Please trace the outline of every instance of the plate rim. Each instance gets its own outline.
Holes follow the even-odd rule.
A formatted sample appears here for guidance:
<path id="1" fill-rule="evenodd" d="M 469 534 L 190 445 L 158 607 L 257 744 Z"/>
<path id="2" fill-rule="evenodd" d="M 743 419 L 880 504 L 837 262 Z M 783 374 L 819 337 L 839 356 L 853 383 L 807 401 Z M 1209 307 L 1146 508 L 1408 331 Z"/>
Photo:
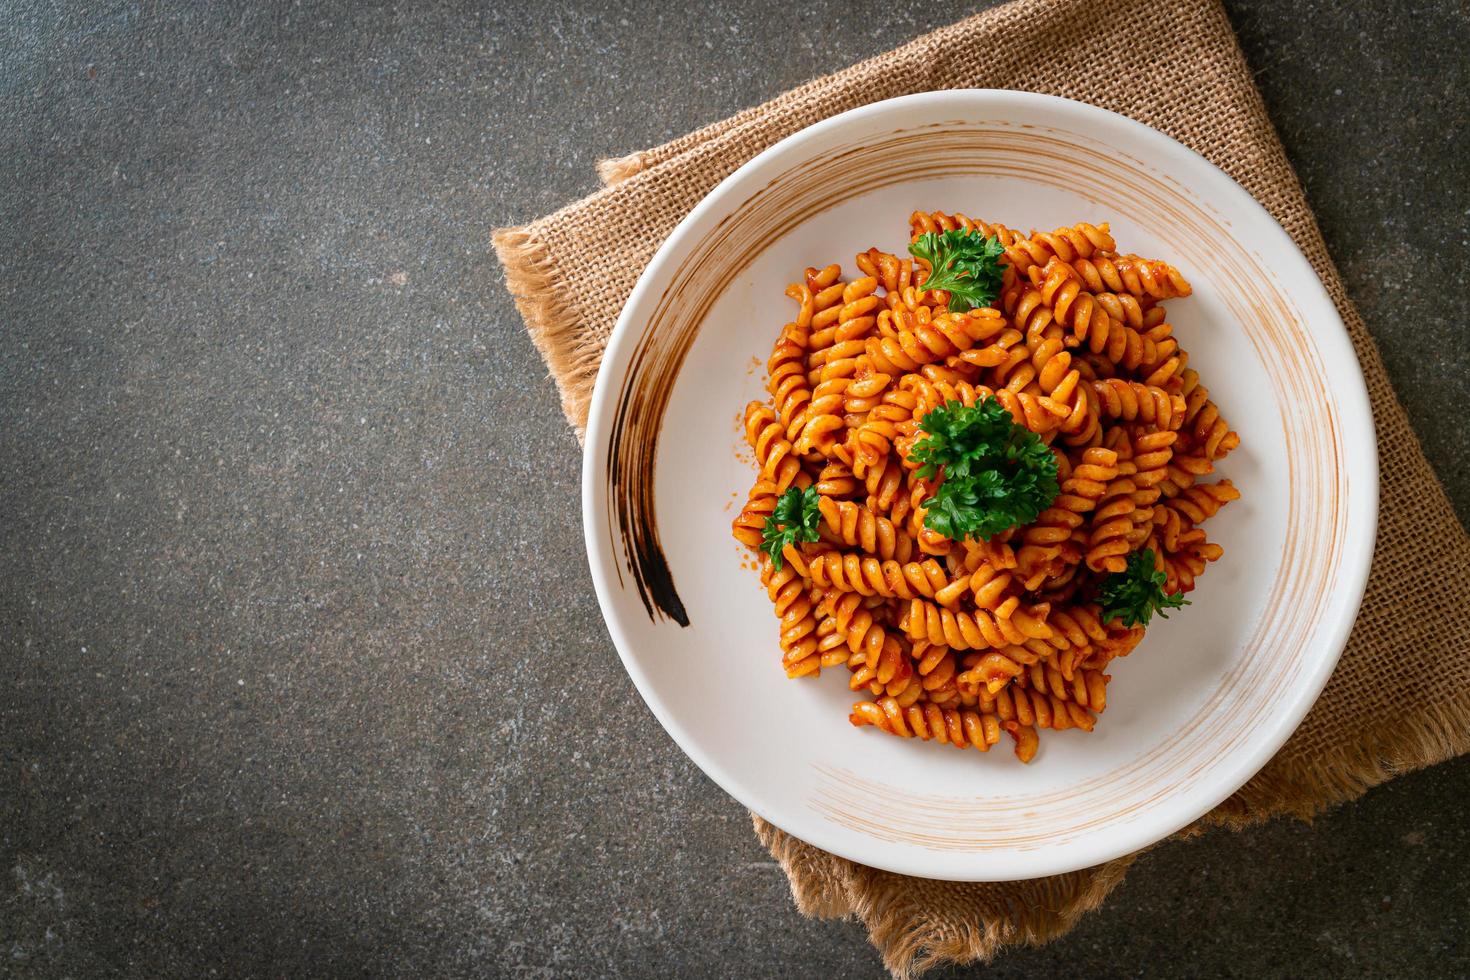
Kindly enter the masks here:
<path id="1" fill-rule="evenodd" d="M 850 109 L 790 134 L 754 156 L 711 189 L 662 242 L 641 273 L 609 336 L 591 396 L 582 461 L 581 499 L 586 553 L 602 617 L 623 665 L 645 703 L 680 749 L 729 796 L 783 831 L 846 859 L 894 873 L 956 881 L 1026 880 L 1095 866 L 1147 847 L 1187 827 L 1237 791 L 1271 760 L 1317 701 L 1340 660 L 1365 592 L 1378 527 L 1379 479 L 1376 430 L 1361 364 L 1336 304 L 1295 240 L 1249 192 L 1200 153 L 1143 123 L 1091 104 L 1049 95 L 998 89 L 954 89 L 901 96 Z M 875 853 L 860 853 L 821 832 L 820 818 L 800 824 L 804 833 L 789 831 L 744 784 L 707 753 L 654 692 L 651 679 L 636 658 L 613 608 L 614 587 L 604 569 L 617 562 L 594 515 L 606 510 L 600 475 L 608 453 L 609 404 L 616 386 L 607 367 L 615 365 L 618 383 L 625 377 L 632 346 L 641 338 L 632 320 L 667 265 L 671 280 L 678 275 L 676 254 L 704 216 L 719 207 L 770 160 L 807 141 L 870 116 L 902 110 L 914 117 L 958 106 L 969 109 L 982 105 L 1016 111 L 1011 118 L 1023 118 L 1027 107 L 1074 113 L 1128 132 L 1151 150 L 1180 156 L 1207 181 L 1218 184 L 1226 205 L 1253 211 L 1278 231 L 1280 240 L 1305 272 L 1293 292 L 1307 306 L 1324 308 L 1331 315 L 1311 321 L 1315 341 L 1336 351 L 1320 351 L 1323 363 L 1345 358 L 1352 372 L 1334 374 L 1341 398 L 1339 417 L 1346 437 L 1342 457 L 1347 487 L 1366 511 L 1354 521 L 1352 499 L 1344 507 L 1347 524 L 1339 587 L 1328 599 L 1321 630 L 1323 654 L 1313 659 L 1289 702 L 1271 717 L 1280 720 L 1268 738 L 1252 738 L 1244 751 L 1234 754 L 1215 790 L 1195 792 L 1182 820 L 1175 817 L 1143 833 L 1127 833 L 1130 826 L 1149 825 L 1147 820 L 1131 821 L 1090 836 L 1090 846 L 1067 849 L 1040 847 L 1025 853 L 1026 871 L 962 867 L 967 860 L 1006 864 L 995 852 L 947 852 L 930 856 L 929 862 L 884 859 L 907 853 L 873 837 L 868 843 Z M 1054 853 L 1086 852 L 1086 859 L 1048 860 Z"/>

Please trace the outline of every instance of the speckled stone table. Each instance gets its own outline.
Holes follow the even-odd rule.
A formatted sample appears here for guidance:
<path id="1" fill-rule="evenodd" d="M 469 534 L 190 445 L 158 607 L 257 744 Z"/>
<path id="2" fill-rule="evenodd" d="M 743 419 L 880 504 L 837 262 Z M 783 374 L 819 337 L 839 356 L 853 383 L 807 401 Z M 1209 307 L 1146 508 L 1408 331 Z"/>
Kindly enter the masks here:
<path id="1" fill-rule="evenodd" d="M 534 217 L 594 188 L 594 160 L 659 142 L 963 15 L 965 8 L 922 3 L 541 4 L 52 4 L 21 0 L 0 24 L 0 873 L 0 975 L 420 975 L 881 977 L 881 966 L 856 925 L 802 920 L 738 805 L 702 776 L 661 730 L 622 672 L 600 619 L 581 548 L 577 447 L 488 251 L 489 229 Z M 1450 298 L 1466 293 L 1470 20 L 1462 3 L 1249 3 L 1229 4 L 1248 57 L 1344 274 L 1461 519 L 1470 517 L 1469 332 Z M 1157 849 L 1106 906 L 1061 943 L 1004 955 L 989 975 L 1465 975 L 1469 970 L 1470 761 L 1462 760 L 1393 782 L 1309 825 L 1286 822 Z"/>

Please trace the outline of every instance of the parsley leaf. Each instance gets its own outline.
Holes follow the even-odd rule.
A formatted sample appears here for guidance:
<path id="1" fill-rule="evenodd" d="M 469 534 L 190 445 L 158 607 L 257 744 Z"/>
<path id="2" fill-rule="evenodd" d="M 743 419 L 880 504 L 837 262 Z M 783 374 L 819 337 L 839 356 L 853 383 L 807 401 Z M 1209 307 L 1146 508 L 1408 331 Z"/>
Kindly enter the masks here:
<path id="1" fill-rule="evenodd" d="M 949 539 L 989 538 L 1009 528 L 1032 522 L 1058 495 L 1057 458 L 1035 433 L 1015 423 L 1009 411 L 993 398 L 985 398 L 972 408 L 953 400 L 925 414 L 918 426 L 923 434 L 914 444 L 909 461 L 920 464 L 919 475 L 924 479 L 944 478 L 926 504 L 925 526 Z"/>
<path id="2" fill-rule="evenodd" d="M 1000 292 L 1004 269 L 1000 262 L 1005 250 L 997 236 L 985 237 L 977 230 L 950 229 L 940 233 L 926 232 L 908 247 L 912 255 L 927 262 L 931 270 L 921 288 L 947 291 L 950 295 L 949 308 L 951 312 L 963 312 L 992 304 Z"/>
<path id="3" fill-rule="evenodd" d="M 782 552 L 787 545 L 802 542 L 814 542 L 818 540 L 818 526 L 820 521 L 819 496 L 815 485 L 804 490 L 794 486 L 789 488 L 778 499 L 772 515 L 768 517 L 764 525 L 762 549 L 770 556 L 774 567 L 778 571 L 782 568 L 784 561 Z"/>
<path id="4" fill-rule="evenodd" d="M 1162 591 L 1167 578 L 1164 572 L 1155 570 L 1155 556 L 1151 548 L 1130 555 L 1124 572 L 1112 574 L 1103 580 L 1098 597 L 1104 621 L 1118 619 L 1124 627 L 1147 625 L 1156 610 L 1163 618 L 1169 618 L 1162 610 L 1177 608 L 1190 604 L 1179 591 L 1169 596 Z"/>

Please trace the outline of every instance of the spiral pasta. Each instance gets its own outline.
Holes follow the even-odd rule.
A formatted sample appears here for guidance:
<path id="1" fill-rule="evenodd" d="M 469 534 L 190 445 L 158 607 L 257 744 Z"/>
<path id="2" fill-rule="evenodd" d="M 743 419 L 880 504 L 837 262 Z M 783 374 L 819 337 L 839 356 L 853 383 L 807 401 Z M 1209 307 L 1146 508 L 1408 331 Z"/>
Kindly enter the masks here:
<path id="1" fill-rule="evenodd" d="M 747 442 L 754 451 L 763 477 L 773 482 L 778 493 L 795 483 L 801 486 L 801 481 L 810 479 L 803 471 L 799 461 L 793 454 L 793 447 L 775 413 L 763 403 L 753 400 L 747 407 L 744 416 L 744 429 Z"/>
<path id="2" fill-rule="evenodd" d="M 983 234 L 996 237 L 1004 248 L 1008 265 L 1018 276 L 1025 276 L 1032 266 L 1044 265 L 1055 256 L 1065 262 L 1110 252 L 1116 247 L 1107 224 L 1096 226 L 1084 223 L 1046 233 L 1034 232 L 1029 236 L 1023 236 L 997 224 L 990 224 L 958 214 L 950 215 L 943 212 L 924 213 L 916 210 L 910 218 L 911 238 L 917 239 L 921 234 L 946 230 L 977 230 Z"/>
<path id="3" fill-rule="evenodd" d="M 1181 395 L 1172 394 L 1159 386 L 1115 378 L 1091 380 L 1090 385 L 1097 399 L 1099 415 L 1125 422 L 1137 421 L 1165 430 L 1174 430 L 1184 423 L 1186 412 L 1186 405 Z"/>
<path id="4" fill-rule="evenodd" d="M 857 547 L 884 560 L 894 560 L 904 564 L 914 551 L 913 539 L 886 517 L 875 514 L 871 508 L 848 501 L 840 501 L 825 497 L 819 503 L 822 519 L 822 532 L 835 542 L 850 547 Z"/>
<path id="5" fill-rule="evenodd" d="M 909 608 L 902 613 L 899 623 L 912 639 L 944 644 L 959 650 L 991 648 L 1024 643 L 1029 639 L 1049 639 L 1055 635 L 1045 621 L 1048 610 L 1044 605 L 1022 609 L 1019 599 L 1011 597 L 992 610 L 957 611 L 917 598 L 910 600 Z"/>
<path id="6" fill-rule="evenodd" d="M 869 665 L 876 663 L 887 638 L 887 633 L 874 615 L 872 607 L 866 604 L 865 597 L 853 592 L 844 592 L 834 589 L 828 591 L 820 605 L 832 619 L 838 633 L 845 638 L 850 652 L 864 654 Z"/>
<path id="7" fill-rule="evenodd" d="M 1206 480 L 1240 442 L 1182 347 L 1162 303 L 1193 292 L 1185 276 L 1169 262 L 1120 252 L 1106 222 L 1026 233 L 960 213 L 914 211 L 909 220 L 910 239 L 953 232 L 996 239 L 999 261 L 994 302 L 957 313 L 946 290 L 927 287 L 931 261 L 871 248 L 857 254 L 851 280 L 837 264 L 809 268 L 785 290 L 797 309 L 779 332 L 766 363 L 765 398 L 747 404 L 740 425 L 759 472 L 730 529 L 739 544 L 761 549 L 783 498 L 793 488 L 812 494 L 814 539 L 786 542 L 758 560 L 760 580 L 777 618 L 782 669 L 795 679 L 843 667 L 854 696 L 849 722 L 896 736 L 986 751 L 1009 735 L 1017 757 L 1027 763 L 1039 753 L 1043 731 L 1090 732 L 1107 707 L 1110 663 L 1133 652 L 1145 633 L 1102 605 L 1103 584 L 1151 555 L 1166 594 L 1191 592 L 1206 567 L 1223 555 L 1201 526 L 1241 494 L 1229 479 Z M 930 526 L 930 507 L 941 507 L 943 478 L 911 458 L 927 414 L 950 405 L 977 406 L 991 400 L 1049 447 L 1057 466 L 1057 493 L 1032 521 L 983 539 L 950 540 Z M 957 296 L 970 287 L 950 279 Z"/>
<path id="8" fill-rule="evenodd" d="M 752 488 L 740 513 L 732 523 L 732 534 L 741 543 L 751 547 L 759 547 L 762 541 L 764 528 L 767 520 L 774 512 L 779 494 L 775 484 L 767 480 L 759 480 Z"/>
<path id="9" fill-rule="evenodd" d="M 762 563 L 762 581 L 781 621 L 780 643 L 783 654 L 783 665 L 790 677 L 797 677 L 816 672 L 819 668 L 815 633 L 817 625 L 807 587 L 795 570 L 789 565 L 777 570 L 769 558 Z"/>
<path id="10" fill-rule="evenodd" d="M 918 738 L 925 741 L 934 740 L 962 749 L 972 747 L 984 752 L 999 741 L 1002 729 L 1000 716 L 994 712 L 983 714 L 977 710 L 943 707 L 931 703 L 902 706 L 890 695 L 871 702 L 859 702 L 852 707 L 851 721 L 855 725 L 870 725 L 884 732 L 904 738 Z"/>
<path id="11" fill-rule="evenodd" d="M 1091 257 L 1079 257 L 1069 263 L 1092 292 L 1106 291 L 1123 292 L 1134 296 L 1160 300 L 1191 295 L 1192 287 L 1174 267 L 1163 261 L 1144 259 L 1134 255 L 1110 256 L 1099 254 Z"/>
<path id="12" fill-rule="evenodd" d="M 812 555 L 809 560 L 793 563 L 814 585 L 862 595 L 910 599 L 924 597 L 947 606 L 955 604 L 968 588 L 968 581 L 950 581 L 942 567 L 933 558 L 919 562 L 901 563 L 893 560 L 883 561 L 872 555 L 832 551 Z"/>

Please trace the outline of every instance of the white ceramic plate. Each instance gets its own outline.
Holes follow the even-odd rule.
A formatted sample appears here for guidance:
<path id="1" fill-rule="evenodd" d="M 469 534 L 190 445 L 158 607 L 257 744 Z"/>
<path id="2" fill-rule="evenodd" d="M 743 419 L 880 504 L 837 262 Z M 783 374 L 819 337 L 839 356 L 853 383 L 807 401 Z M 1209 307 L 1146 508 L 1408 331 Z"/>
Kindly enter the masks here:
<path id="1" fill-rule="evenodd" d="M 804 841 L 864 864 L 901 873 L 958 880 L 1016 880 L 1084 868 L 1144 847 L 1188 824 L 1236 790 L 1265 763 L 1304 717 L 1335 665 L 1358 608 L 1375 539 L 1377 497 L 1376 445 L 1366 390 L 1346 332 L 1325 290 L 1287 235 L 1247 193 L 1196 153 L 1135 121 L 1079 103 L 1011 91 L 952 91 L 871 104 L 810 127 L 760 154 L 712 191 L 658 250 L 621 314 L 597 379 L 584 458 L 583 503 L 588 556 L 604 616 L 627 669 L 657 718 L 703 771 L 747 807 Z M 982 754 L 851 727 L 845 670 L 794 682 L 781 671 L 776 619 L 748 558 L 728 530 L 755 475 L 737 420 L 748 399 L 765 396 L 763 362 L 795 306 L 782 292 L 807 267 L 839 261 L 850 276 L 854 254 L 873 245 L 903 254 L 913 209 L 958 211 L 1025 230 L 1107 220 L 1122 249 L 1169 260 L 1193 282 L 1194 296 L 1168 303 L 1171 324 L 1243 444 L 1218 467 L 1244 494 L 1208 525 L 1226 555 L 1203 575 L 1190 607 L 1154 624 L 1134 654 L 1112 665 L 1107 709 L 1094 732 L 1043 733 L 1040 753 L 1028 767 L 1006 750 Z"/>

